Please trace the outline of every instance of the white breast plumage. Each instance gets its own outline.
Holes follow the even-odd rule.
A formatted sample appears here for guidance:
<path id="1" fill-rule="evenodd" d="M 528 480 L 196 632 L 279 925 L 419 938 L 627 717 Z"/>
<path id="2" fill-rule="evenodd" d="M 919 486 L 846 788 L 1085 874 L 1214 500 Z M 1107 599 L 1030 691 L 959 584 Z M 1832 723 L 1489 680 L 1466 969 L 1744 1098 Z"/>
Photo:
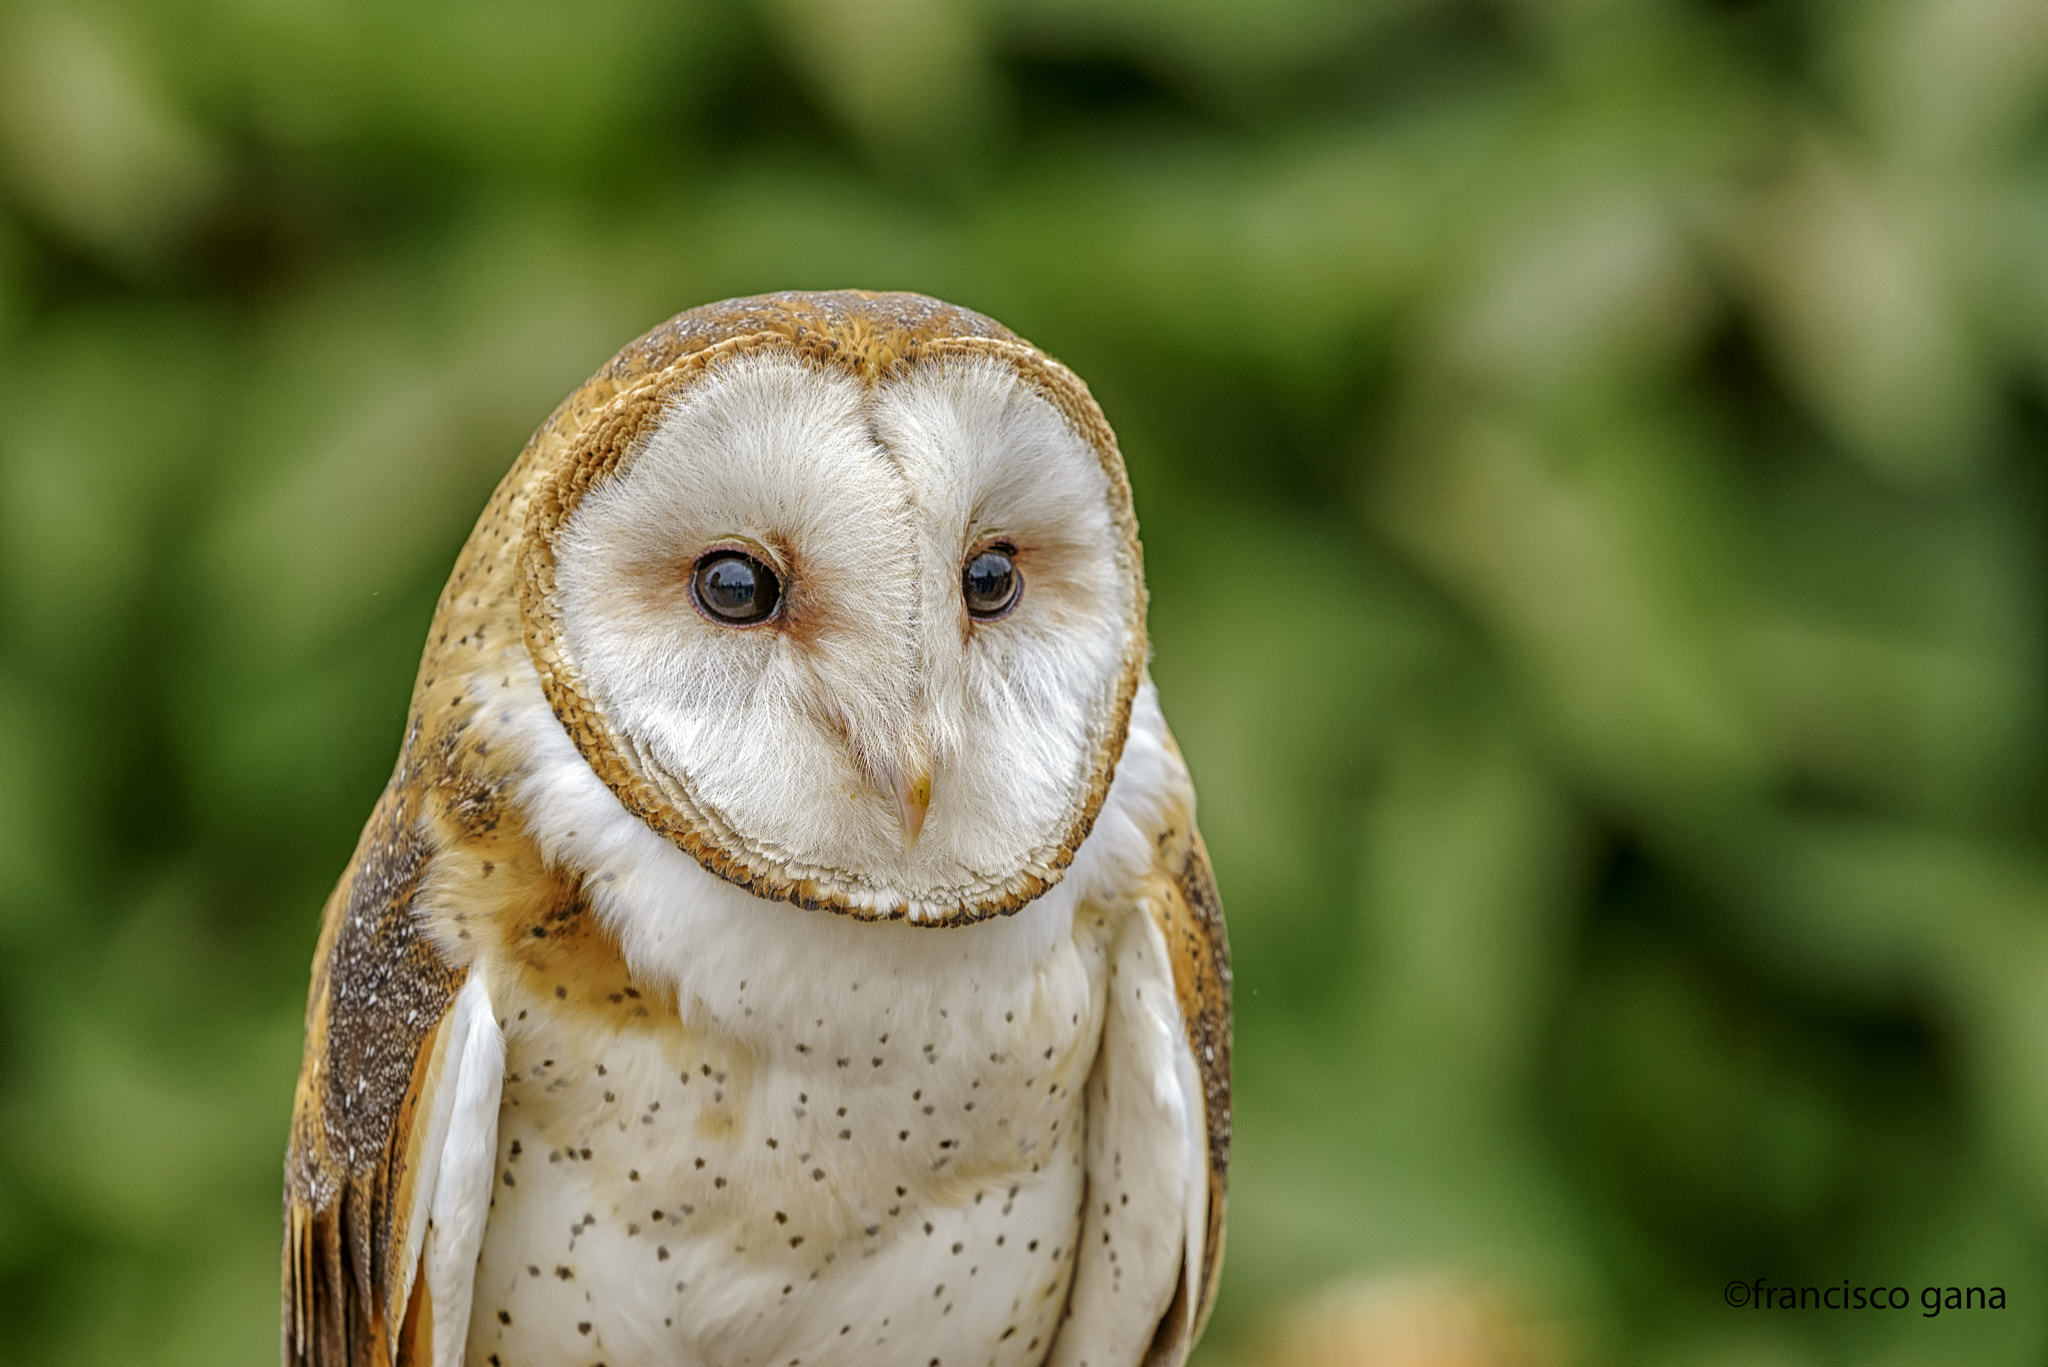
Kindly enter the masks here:
<path id="1" fill-rule="evenodd" d="M 516 659 L 474 687 L 496 695 L 474 724 L 530 757 L 519 801 L 533 827 L 561 833 L 550 856 L 599 872 L 598 912 L 647 957 L 639 976 L 672 975 L 678 991 L 680 1029 L 573 1033 L 516 1013 L 506 1020 L 507 1072 L 490 1223 L 476 1277 L 467 1359 L 483 1365 L 596 1361 L 611 1367 L 871 1362 L 888 1347 L 967 1364 L 1041 1361 L 1066 1308 L 1086 1189 L 1084 1091 L 1101 1035 L 1113 927 L 1133 911 L 1128 870 L 1150 859 L 1139 833 L 1186 781 L 1156 736 L 1157 711 L 1148 688 L 1103 822 L 1065 883 L 1015 916 L 952 931 L 825 918 L 755 899 L 707 874 L 624 812 L 576 754 Z"/>

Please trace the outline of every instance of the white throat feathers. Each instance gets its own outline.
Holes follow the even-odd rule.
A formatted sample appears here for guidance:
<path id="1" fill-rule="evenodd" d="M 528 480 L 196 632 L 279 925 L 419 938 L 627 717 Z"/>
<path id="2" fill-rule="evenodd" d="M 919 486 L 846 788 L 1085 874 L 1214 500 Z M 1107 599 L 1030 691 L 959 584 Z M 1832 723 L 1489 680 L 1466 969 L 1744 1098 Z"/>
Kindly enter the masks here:
<path id="1" fill-rule="evenodd" d="M 868 1034 L 886 1004 L 899 1019 L 953 1011 L 1001 1013 L 1004 983 L 1024 990 L 1048 956 L 1070 939 L 1077 905 L 1137 884 L 1154 856 L 1146 831 L 1159 829 L 1170 806 L 1185 802 L 1189 781 L 1179 755 L 1169 747 L 1154 688 L 1145 681 L 1134 700 L 1124 753 L 1097 822 L 1061 883 L 1013 914 L 968 925 L 864 922 L 761 898 L 715 876 L 624 808 L 593 772 L 550 711 L 530 664 L 508 651 L 504 668 L 476 677 L 477 694 L 486 700 L 473 725 L 526 756 L 514 799 L 549 863 L 583 872 L 595 911 L 615 937 L 634 976 L 674 987 L 681 1011 L 740 1038 L 766 1039 L 786 1023 L 820 1015 L 855 1036 Z"/>

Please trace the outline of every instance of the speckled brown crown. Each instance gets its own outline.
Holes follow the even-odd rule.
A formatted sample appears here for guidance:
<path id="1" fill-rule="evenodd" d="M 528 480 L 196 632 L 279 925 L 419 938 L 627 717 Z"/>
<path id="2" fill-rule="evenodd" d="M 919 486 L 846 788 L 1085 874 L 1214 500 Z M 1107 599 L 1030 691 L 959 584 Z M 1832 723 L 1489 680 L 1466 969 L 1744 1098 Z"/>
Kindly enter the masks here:
<path id="1" fill-rule="evenodd" d="M 516 574 L 517 600 L 526 645 L 554 714 L 593 770 L 628 810 L 718 876 L 759 896 L 868 919 L 904 919 L 910 904 L 881 905 L 855 875 L 815 870 L 794 872 L 726 823 L 691 791 L 688 777 L 655 773 L 605 720 L 567 647 L 555 587 L 555 540 L 585 495 L 628 465 L 681 393 L 724 360 L 761 351 L 784 351 L 816 366 L 840 369 L 871 385 L 914 363 L 952 354 L 990 357 L 1007 365 L 1048 402 L 1097 453 L 1109 480 L 1112 517 L 1123 534 L 1118 563 L 1134 587 L 1126 653 L 1110 718 L 1092 739 L 1092 772 L 1061 841 L 1030 852 L 1019 872 L 916 895 L 919 924 L 959 924 L 1011 913 L 1056 885 L 1095 823 L 1120 757 L 1146 652 L 1142 560 L 1127 477 L 1113 433 L 1086 387 L 1073 373 L 990 318 L 917 294 L 839 291 L 764 295 L 710 304 L 679 315 L 629 345 L 555 411 L 507 475 L 464 557 L 489 533 L 503 545 L 506 521 L 522 527 L 514 567 L 495 554 L 488 558 Z"/>

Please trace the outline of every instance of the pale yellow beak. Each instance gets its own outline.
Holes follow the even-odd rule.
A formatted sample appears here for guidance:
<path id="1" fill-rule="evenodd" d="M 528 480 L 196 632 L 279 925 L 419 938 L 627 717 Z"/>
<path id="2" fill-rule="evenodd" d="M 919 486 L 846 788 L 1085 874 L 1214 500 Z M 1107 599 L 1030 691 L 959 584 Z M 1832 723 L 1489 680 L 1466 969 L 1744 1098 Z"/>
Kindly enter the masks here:
<path id="1" fill-rule="evenodd" d="M 932 798 L 932 780 L 928 770 L 899 775 L 895 783 L 894 795 L 907 849 L 914 846 L 925 822 Z"/>

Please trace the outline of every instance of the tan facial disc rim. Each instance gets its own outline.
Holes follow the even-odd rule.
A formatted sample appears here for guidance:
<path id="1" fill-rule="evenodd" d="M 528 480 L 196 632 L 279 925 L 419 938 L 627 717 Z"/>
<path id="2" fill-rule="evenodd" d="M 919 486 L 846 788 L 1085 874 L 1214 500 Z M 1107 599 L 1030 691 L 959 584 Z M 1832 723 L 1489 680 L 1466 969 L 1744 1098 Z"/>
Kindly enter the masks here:
<path id="1" fill-rule="evenodd" d="M 1133 586 L 1126 651 L 1108 724 L 1095 736 L 1087 788 L 1063 839 L 1031 851 L 1017 873 L 907 896 L 920 905 L 916 925 L 960 925 L 1014 912 L 1057 884 L 1099 816 L 1125 742 L 1131 705 L 1143 672 L 1146 650 L 1142 557 L 1127 477 L 1110 426 L 1079 377 L 1026 343 L 994 337 L 947 337 L 916 343 L 873 374 L 825 337 L 763 332 L 732 337 L 682 357 L 625 388 L 606 404 L 534 488 L 520 554 L 519 589 L 525 642 L 553 712 L 586 761 L 626 809 L 719 877 L 761 897 L 869 920 L 909 919 L 910 907 L 901 889 L 889 906 L 868 905 L 880 892 L 852 873 L 830 869 L 788 870 L 788 861 L 740 834 L 692 792 L 687 776 L 670 776 L 643 759 L 635 745 L 608 725 L 567 648 L 555 582 L 557 538 L 587 492 L 621 472 L 656 429 L 677 397 L 713 369 L 743 355 L 780 349 L 816 366 L 851 370 L 871 383 L 924 361 L 955 355 L 994 358 L 1006 364 L 1057 410 L 1097 454 L 1109 479 L 1112 515 L 1122 535 L 1117 564 Z"/>

